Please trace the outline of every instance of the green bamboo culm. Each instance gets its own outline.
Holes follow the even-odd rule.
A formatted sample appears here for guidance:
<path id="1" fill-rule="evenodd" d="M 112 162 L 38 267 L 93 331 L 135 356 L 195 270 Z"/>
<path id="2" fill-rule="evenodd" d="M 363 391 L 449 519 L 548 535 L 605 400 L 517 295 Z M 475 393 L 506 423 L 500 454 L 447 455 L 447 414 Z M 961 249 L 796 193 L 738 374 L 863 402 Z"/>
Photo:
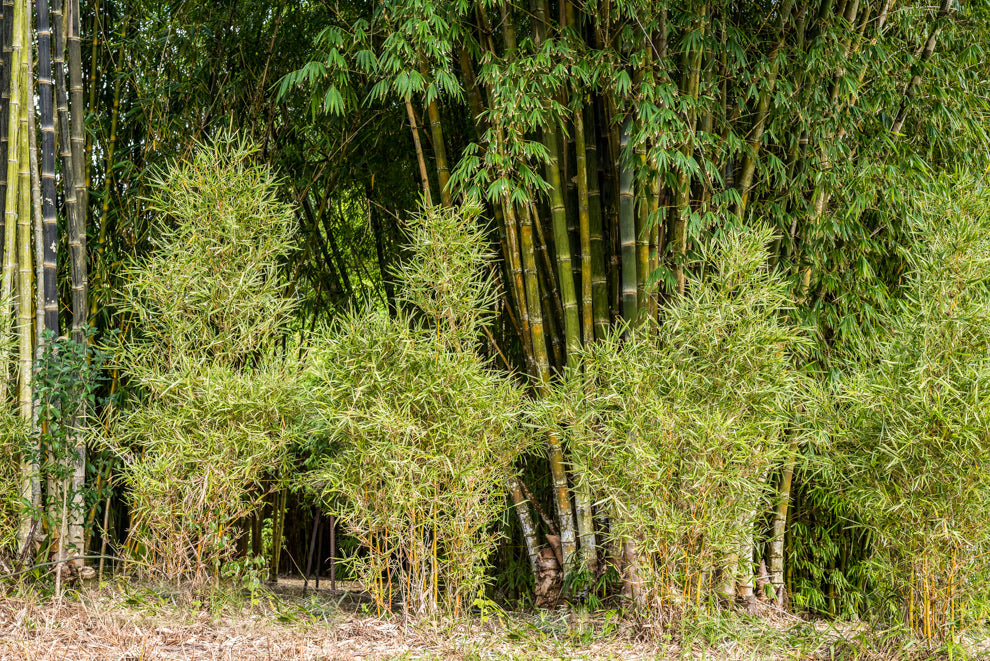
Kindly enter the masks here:
<path id="1" fill-rule="evenodd" d="M 8 138 L 11 77 L 13 54 L 13 24 L 14 4 L 13 0 L 4 0 L 0 5 L 0 61 L 0 236 L 3 235 L 4 214 L 6 194 L 8 185 L 6 169 L 9 142 Z"/>
<path id="2" fill-rule="evenodd" d="M 620 148 L 622 155 L 619 184 L 619 220 L 622 267 L 621 271 L 622 279 L 621 289 L 623 317 L 629 325 L 635 323 L 639 314 L 637 257 L 636 244 L 636 228 L 634 182 L 635 176 L 632 155 L 628 153 L 629 146 L 631 121 L 627 120 L 623 125 L 620 142 Z"/>

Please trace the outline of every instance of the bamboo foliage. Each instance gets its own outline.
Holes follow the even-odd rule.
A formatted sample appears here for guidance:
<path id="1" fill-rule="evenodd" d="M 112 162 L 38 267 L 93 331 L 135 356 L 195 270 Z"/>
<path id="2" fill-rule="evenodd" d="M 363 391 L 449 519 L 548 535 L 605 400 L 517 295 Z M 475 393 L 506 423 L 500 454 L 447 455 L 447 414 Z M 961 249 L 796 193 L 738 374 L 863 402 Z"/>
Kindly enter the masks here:
<path id="1" fill-rule="evenodd" d="M 874 536 L 875 555 L 866 567 L 877 588 L 896 604 L 903 621 L 925 639 L 951 640 L 987 613 L 985 594 L 988 531 L 982 509 L 989 483 L 980 465 L 986 452 L 986 408 L 983 382 L 988 375 L 985 351 L 987 322 L 987 224 L 990 220 L 984 188 L 947 180 L 943 190 L 924 199 L 926 229 L 908 258 L 907 295 L 885 320 L 885 332 L 877 335 L 868 350 L 850 360 L 851 377 L 840 392 L 837 414 L 848 419 L 835 450 L 849 470 L 833 475 L 838 490 Z"/>

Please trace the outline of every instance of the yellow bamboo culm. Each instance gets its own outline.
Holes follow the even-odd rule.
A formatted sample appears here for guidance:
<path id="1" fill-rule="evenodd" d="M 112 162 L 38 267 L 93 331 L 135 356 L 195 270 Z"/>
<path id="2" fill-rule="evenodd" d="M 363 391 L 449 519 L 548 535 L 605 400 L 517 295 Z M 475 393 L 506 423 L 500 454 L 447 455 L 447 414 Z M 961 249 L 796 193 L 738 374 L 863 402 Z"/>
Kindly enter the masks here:
<path id="1" fill-rule="evenodd" d="M 907 593 L 908 603 L 908 627 L 913 631 L 915 630 L 914 621 L 914 566 L 912 563 L 911 568 L 911 579 L 908 583 Z"/>
<path id="2" fill-rule="evenodd" d="M 381 537 L 382 548 L 381 549 L 387 580 L 387 598 L 388 602 L 387 607 L 390 608 L 393 601 L 392 573 L 389 559 L 387 542 L 388 538 L 388 529 L 385 528 Z"/>
<path id="3" fill-rule="evenodd" d="M 432 592 L 434 605 L 438 603 L 438 580 L 439 564 L 437 551 L 438 531 L 437 513 L 434 509 L 433 522 L 432 557 L 433 568 L 432 575 Z M 438 502 L 438 489 L 436 485 L 434 487 L 434 502 Z"/>

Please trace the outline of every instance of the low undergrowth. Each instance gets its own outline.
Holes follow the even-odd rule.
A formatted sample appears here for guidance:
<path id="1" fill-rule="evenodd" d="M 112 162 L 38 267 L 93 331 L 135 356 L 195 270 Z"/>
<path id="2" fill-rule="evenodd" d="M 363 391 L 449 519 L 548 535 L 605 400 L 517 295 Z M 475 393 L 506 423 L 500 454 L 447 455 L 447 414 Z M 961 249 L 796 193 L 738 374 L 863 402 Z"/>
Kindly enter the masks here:
<path id="1" fill-rule="evenodd" d="M 59 597 L 22 587 L 0 598 L 0 658 L 54 659 L 58 658 L 117 659 L 121 658 L 248 659 L 338 659 L 351 658 L 446 659 L 717 659 L 729 661 L 804 659 L 819 661 L 867 661 L 982 658 L 983 649 L 975 639 L 951 649 L 926 646 L 903 629 L 873 629 L 861 623 L 804 620 L 774 611 L 755 616 L 734 612 L 688 612 L 675 624 L 664 627 L 649 625 L 615 610 L 508 612 L 488 603 L 468 615 L 416 621 L 397 615 L 372 616 L 350 592 L 304 591 L 295 586 L 277 585 L 252 593 L 226 586 L 184 592 L 173 584 L 117 580 L 98 586 L 76 588 Z"/>

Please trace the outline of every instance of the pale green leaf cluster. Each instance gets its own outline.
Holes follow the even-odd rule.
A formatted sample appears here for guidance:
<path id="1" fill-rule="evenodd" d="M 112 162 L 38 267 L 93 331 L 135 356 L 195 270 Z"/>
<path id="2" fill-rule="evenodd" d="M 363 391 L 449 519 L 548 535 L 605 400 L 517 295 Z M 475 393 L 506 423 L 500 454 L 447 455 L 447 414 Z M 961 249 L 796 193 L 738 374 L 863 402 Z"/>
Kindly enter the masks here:
<path id="1" fill-rule="evenodd" d="M 403 272 L 409 302 L 417 304 L 426 318 L 368 310 L 355 313 L 327 332 L 309 355 L 311 407 L 327 433 L 331 451 L 307 481 L 318 486 L 325 502 L 331 505 L 368 552 L 352 559 L 365 585 L 385 608 L 399 595 L 407 612 L 421 614 L 440 610 L 465 611 L 484 583 L 484 572 L 497 537 L 491 527 L 505 507 L 504 482 L 526 442 L 522 430 L 523 390 L 474 352 L 468 338 L 477 331 L 485 308 L 492 298 L 492 285 L 485 271 L 486 254 L 479 239 L 476 210 L 431 208 L 413 221 L 413 254 Z"/>
<path id="2" fill-rule="evenodd" d="M 871 574 L 879 590 L 886 591 L 911 625 L 927 636 L 943 637 L 986 614 L 990 542 L 990 473 L 987 469 L 990 450 L 990 206 L 985 189 L 969 181 L 965 189 L 957 184 L 945 186 L 945 193 L 925 199 L 927 222 L 918 230 L 916 248 L 908 256 L 910 268 L 898 306 L 870 343 L 868 352 L 850 366 L 852 376 L 842 391 L 840 413 L 849 424 L 838 437 L 835 482 L 857 515 L 874 533 L 875 552 Z M 920 617 L 926 603 L 934 615 L 930 618 Z M 965 615 L 959 608 L 968 605 Z"/>
<path id="3" fill-rule="evenodd" d="M 130 492 L 133 519 L 130 547 L 159 578 L 203 580 L 215 574 L 234 549 L 238 522 L 265 493 L 265 477 L 278 479 L 278 467 L 295 432 L 293 425 L 296 365 L 278 350 L 277 342 L 287 334 L 294 305 L 278 263 L 292 248 L 292 210 L 276 198 L 275 180 L 269 168 L 252 163 L 253 147 L 233 139 L 223 139 L 210 146 L 200 146 L 190 161 L 177 163 L 158 178 L 151 206 L 160 213 L 163 226 L 156 253 L 131 265 L 121 307 L 134 318 L 134 333 L 117 338 L 112 346 L 114 359 L 135 394 L 126 410 L 115 417 L 109 444 L 125 458 L 124 477 Z"/>
<path id="4" fill-rule="evenodd" d="M 709 597 L 722 570 L 733 563 L 748 532 L 768 507 L 768 481 L 772 468 L 793 441 L 795 417 L 813 391 L 812 381 L 794 369 L 795 354 L 808 347 L 808 337 L 789 323 L 787 287 L 782 277 L 764 266 L 770 231 L 732 230 L 725 233 L 705 254 L 705 277 L 691 278 L 686 296 L 666 306 L 663 326 L 649 323 L 621 338 L 617 333 L 585 350 L 580 365 L 563 380 L 558 401 L 571 428 L 570 446 L 579 479 L 587 480 L 599 499 L 600 512 L 609 517 L 611 537 L 620 543 L 633 542 L 638 550 L 650 608 L 666 608 Z"/>
<path id="5" fill-rule="evenodd" d="M 0 560 L 8 559 L 19 551 L 15 542 L 21 519 L 26 508 L 22 494 L 21 458 L 28 441 L 28 429 L 23 420 L 4 408 L 0 413 Z"/>

